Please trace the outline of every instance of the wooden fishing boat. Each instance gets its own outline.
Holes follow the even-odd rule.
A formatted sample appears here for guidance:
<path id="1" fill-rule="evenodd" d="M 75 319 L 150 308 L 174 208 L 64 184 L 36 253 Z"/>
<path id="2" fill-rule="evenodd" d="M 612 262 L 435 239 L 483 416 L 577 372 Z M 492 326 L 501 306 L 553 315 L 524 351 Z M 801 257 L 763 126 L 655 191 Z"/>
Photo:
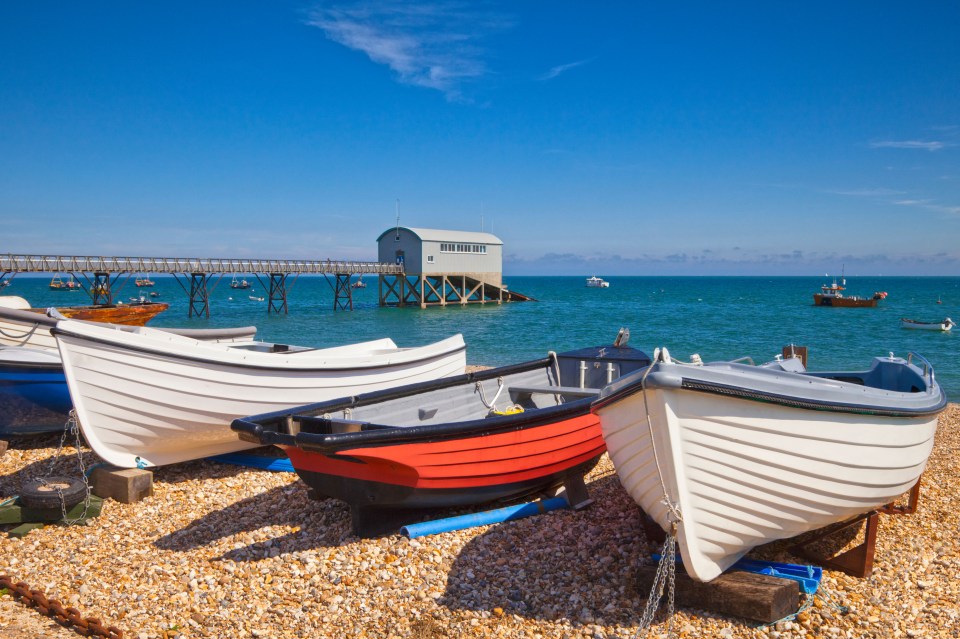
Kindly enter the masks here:
<path id="1" fill-rule="evenodd" d="M 945 332 L 950 330 L 956 323 L 948 317 L 943 320 L 935 322 L 927 322 L 903 318 L 899 319 L 901 328 L 920 330 L 941 331 Z"/>
<path id="2" fill-rule="evenodd" d="M 264 343 L 228 345 L 207 343 L 144 327 L 125 333 L 88 323 L 62 319 L 54 329 L 74 407 L 86 441 L 106 462 L 122 467 L 158 466 L 251 448 L 251 444 L 241 441 L 229 427 L 231 420 L 244 415 L 292 407 L 318 398 L 326 399 L 418 381 L 426 381 L 462 373 L 465 366 L 465 346 L 461 335 L 416 348 L 399 348 L 388 339 L 323 349 Z"/>
<path id="3" fill-rule="evenodd" d="M 623 374 L 646 367 L 650 360 L 644 353 L 624 345 L 582 349 L 533 361 L 438 380 L 234 420 L 231 427 L 253 445 L 276 444 L 287 453 L 297 474 L 320 496 L 341 499 L 351 506 L 354 530 L 359 534 L 379 532 L 379 523 L 387 512 L 403 509 L 462 506 L 515 498 L 565 483 L 570 493 L 586 496 L 582 479 L 605 451 L 598 420 L 590 411 L 590 403 L 602 386 Z"/>
<path id="4" fill-rule="evenodd" d="M 842 278 L 839 284 L 835 278 L 831 284 L 826 284 L 821 287 L 821 292 L 814 294 L 814 305 L 819 306 L 844 307 L 876 307 L 880 301 L 887 297 L 887 293 L 880 291 L 876 292 L 870 297 L 847 296 L 843 292 L 845 289 L 846 280 Z"/>
<path id="5" fill-rule="evenodd" d="M 138 287 L 151 287 L 155 285 L 155 281 L 152 280 L 148 277 L 137 277 L 135 280 L 135 285 Z"/>
<path id="6" fill-rule="evenodd" d="M 56 349 L 56 344 L 49 330 L 61 317 L 112 324 L 132 326 L 141 326 L 170 306 L 165 303 L 127 304 L 92 306 L 58 307 L 51 309 L 32 308 L 27 300 L 18 296 L 0 296 L 0 346 L 30 346 L 51 349 Z"/>
<path id="7" fill-rule="evenodd" d="M 712 580 L 756 546 L 844 521 L 893 501 L 913 487 L 924 470 L 933 445 L 938 413 L 946 407 L 946 399 L 927 360 L 913 354 L 905 360 L 891 356 L 876 358 L 866 371 L 807 372 L 795 357 L 757 367 L 729 362 L 694 365 L 672 361 L 666 349 L 658 350 L 649 369 L 629 376 L 605 388 L 591 409 L 599 415 L 604 437 L 622 485 L 645 512 L 666 531 L 675 530 L 685 569 L 695 580 Z"/>

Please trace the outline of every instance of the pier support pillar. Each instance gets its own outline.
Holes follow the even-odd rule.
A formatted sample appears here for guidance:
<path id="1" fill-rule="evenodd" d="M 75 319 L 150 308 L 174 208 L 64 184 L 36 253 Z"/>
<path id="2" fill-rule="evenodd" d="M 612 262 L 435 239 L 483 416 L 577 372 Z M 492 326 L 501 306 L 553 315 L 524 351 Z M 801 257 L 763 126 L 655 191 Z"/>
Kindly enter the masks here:
<path id="1" fill-rule="evenodd" d="M 195 313 L 198 317 L 202 315 L 209 318 L 209 294 L 207 288 L 207 277 L 205 273 L 199 272 L 195 272 L 191 274 L 190 300 L 188 317 L 193 317 Z"/>
<path id="2" fill-rule="evenodd" d="M 95 272 L 91 290 L 92 303 L 95 305 L 112 303 L 112 294 L 110 278 L 110 274 L 106 272 Z"/>
<path id="3" fill-rule="evenodd" d="M 336 279 L 335 294 L 333 310 L 353 310 L 352 303 L 352 289 L 350 283 L 351 274 L 338 273 L 335 275 Z"/>
<path id="4" fill-rule="evenodd" d="M 275 312 L 278 314 L 288 314 L 288 309 L 287 301 L 286 280 L 288 274 L 282 273 L 270 273 L 269 301 L 268 306 L 268 314 Z"/>

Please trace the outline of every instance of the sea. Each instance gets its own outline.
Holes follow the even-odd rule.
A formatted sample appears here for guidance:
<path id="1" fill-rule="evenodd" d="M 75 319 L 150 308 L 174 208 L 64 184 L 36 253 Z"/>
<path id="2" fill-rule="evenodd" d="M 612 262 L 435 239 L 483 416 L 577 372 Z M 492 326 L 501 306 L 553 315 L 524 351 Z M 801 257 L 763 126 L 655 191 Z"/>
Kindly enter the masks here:
<path id="1" fill-rule="evenodd" d="M 900 317 L 932 322 L 950 317 L 960 321 L 960 277 L 847 277 L 847 295 L 871 296 L 877 290 L 889 294 L 876 308 L 834 308 L 813 306 L 813 294 L 833 279 L 820 277 L 604 277 L 610 288 L 586 288 L 585 277 L 504 277 L 509 288 L 537 301 L 459 305 L 443 307 L 379 307 L 377 277 L 366 277 L 367 287 L 353 290 L 353 311 L 334 310 L 334 279 L 311 275 L 288 280 L 288 314 L 268 314 L 267 298 L 264 282 L 247 275 L 254 288 L 243 290 L 230 288 L 230 275 L 211 281 L 209 300 L 210 317 L 189 317 L 189 280 L 154 275 L 155 287 L 142 289 L 121 277 L 114 286 L 115 300 L 124 301 L 155 290 L 171 307 L 151 321 L 150 326 L 200 328 L 256 325 L 258 339 L 320 348 L 390 336 L 399 346 L 416 346 L 461 332 L 466 342 L 468 364 L 496 366 L 542 357 L 548 352 L 611 344 L 622 327 L 630 330 L 629 344 L 651 354 L 656 347 L 666 347 L 674 359 L 687 361 L 696 353 L 705 361 L 749 358 L 757 364 L 772 360 L 787 345 L 806 346 L 809 370 L 863 370 L 876 356 L 919 354 L 930 362 L 950 401 L 960 401 L 960 326 L 949 333 L 901 329 Z M 51 291 L 48 278 L 18 276 L 0 294 L 24 296 L 34 307 L 79 305 L 90 302 L 83 292 Z"/>

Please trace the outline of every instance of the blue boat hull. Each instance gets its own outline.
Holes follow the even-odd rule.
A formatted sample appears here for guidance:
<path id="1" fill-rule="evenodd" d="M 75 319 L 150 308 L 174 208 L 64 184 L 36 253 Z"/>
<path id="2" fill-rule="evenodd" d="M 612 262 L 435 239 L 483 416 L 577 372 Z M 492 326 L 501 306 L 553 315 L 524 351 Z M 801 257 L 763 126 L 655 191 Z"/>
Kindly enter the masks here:
<path id="1" fill-rule="evenodd" d="M 0 366 L 0 437 L 11 435 L 26 435 L 62 431 L 72 406 L 62 366 L 56 365 L 43 365 L 2 362 Z"/>

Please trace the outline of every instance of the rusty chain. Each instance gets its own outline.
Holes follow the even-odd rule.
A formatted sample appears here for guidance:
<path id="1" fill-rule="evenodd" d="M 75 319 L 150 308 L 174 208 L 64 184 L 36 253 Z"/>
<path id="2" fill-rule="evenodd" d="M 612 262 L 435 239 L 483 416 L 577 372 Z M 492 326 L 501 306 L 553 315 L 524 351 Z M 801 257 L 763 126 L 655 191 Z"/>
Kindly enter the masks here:
<path id="1" fill-rule="evenodd" d="M 58 624 L 71 629 L 84 636 L 95 636 L 107 639 L 122 639 L 124 632 L 113 626 L 104 626 L 98 618 L 92 617 L 83 617 L 78 609 L 71 607 L 64 608 L 58 599 L 49 600 L 41 589 L 32 589 L 24 581 L 14 583 L 13 578 L 0 574 L 0 589 L 9 589 L 14 599 L 30 607 L 36 608 L 41 614 L 52 617 Z"/>

